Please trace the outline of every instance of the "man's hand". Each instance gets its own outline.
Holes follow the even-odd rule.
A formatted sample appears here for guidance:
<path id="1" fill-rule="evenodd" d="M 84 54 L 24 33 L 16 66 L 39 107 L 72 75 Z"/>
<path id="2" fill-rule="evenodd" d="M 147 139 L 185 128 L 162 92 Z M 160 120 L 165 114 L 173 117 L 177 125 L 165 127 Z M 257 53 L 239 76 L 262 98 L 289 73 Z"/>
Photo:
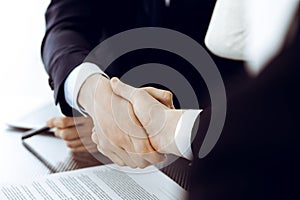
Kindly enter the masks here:
<path id="1" fill-rule="evenodd" d="M 145 91 L 141 89 L 135 88 L 123 83 L 118 79 L 114 77 L 111 81 L 111 85 L 114 93 L 130 102 L 132 104 L 134 112 L 138 119 L 145 129 L 149 136 L 150 141 L 152 145 L 158 152 L 165 153 L 169 153 L 181 156 L 175 142 L 175 132 L 177 124 L 183 112 L 182 110 L 171 109 L 162 104 L 150 95 Z"/>
<path id="2" fill-rule="evenodd" d="M 165 160 L 165 156 L 158 153 L 152 146 L 149 140 L 148 135 L 135 116 L 130 103 L 124 99 L 114 94 L 111 87 L 109 80 L 101 75 L 92 75 L 86 80 L 81 89 L 79 95 L 79 103 L 92 118 L 94 123 L 94 132 L 92 135 L 93 140 L 97 145 L 99 151 L 110 159 L 115 163 L 121 165 L 126 165 L 134 168 L 136 167 L 143 168 L 148 166 Z M 152 88 L 147 88 L 143 90 L 150 93 L 161 102 L 165 103 L 168 107 L 172 107 L 172 96 L 169 92 Z M 112 102 L 115 104 L 112 107 Z M 121 120 L 116 120 L 117 118 Z"/>
<path id="3" fill-rule="evenodd" d="M 92 141 L 91 137 L 93 125 L 91 118 L 81 117 L 75 117 L 77 118 L 69 117 L 56 117 L 47 121 L 47 126 L 51 128 L 56 128 L 55 135 L 55 136 L 60 138 L 64 140 L 69 148 L 74 152 L 97 152 L 97 148 L 96 144 Z"/>

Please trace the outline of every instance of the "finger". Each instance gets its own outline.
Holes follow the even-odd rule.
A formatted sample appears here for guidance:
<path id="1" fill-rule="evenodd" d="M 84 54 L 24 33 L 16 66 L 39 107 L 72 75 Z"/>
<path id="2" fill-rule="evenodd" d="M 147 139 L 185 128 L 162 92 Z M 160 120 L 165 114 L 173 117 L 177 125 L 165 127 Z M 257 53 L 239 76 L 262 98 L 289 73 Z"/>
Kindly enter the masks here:
<path id="1" fill-rule="evenodd" d="M 75 127 L 71 128 L 67 128 L 63 129 L 58 128 L 56 129 L 54 134 L 55 136 L 67 141 L 72 140 L 78 139 L 79 137 L 79 136 Z"/>
<path id="2" fill-rule="evenodd" d="M 155 151 L 152 147 L 149 141 L 149 140 L 140 139 L 136 138 L 132 138 L 131 137 L 134 148 L 135 151 L 137 156 L 141 157 L 151 164 L 155 164 L 164 161 L 166 157 L 163 155 Z M 141 164 L 143 164 L 142 162 Z"/>
<path id="3" fill-rule="evenodd" d="M 93 124 L 92 119 L 90 117 L 86 117 L 82 116 L 83 117 L 73 117 L 73 118 L 77 125 L 78 124 Z"/>
<path id="4" fill-rule="evenodd" d="M 126 159 L 126 156 L 122 155 L 121 156 L 117 153 L 114 153 L 117 151 L 113 151 L 109 149 L 107 145 L 109 144 L 106 144 L 106 148 L 102 148 L 104 147 L 100 145 L 102 144 L 98 145 L 97 144 L 97 148 L 100 153 L 101 153 L 105 156 L 109 158 L 112 162 L 121 166 L 126 166 L 124 165 L 131 166 L 127 164 L 123 161 Z M 108 140 L 107 142 L 109 143 Z"/>
<path id="5" fill-rule="evenodd" d="M 144 127 L 144 125 L 149 123 L 150 119 L 149 114 L 149 103 L 152 103 L 152 101 L 144 101 L 145 95 L 146 94 L 147 94 L 152 98 L 146 91 L 142 90 L 138 90 L 135 88 L 122 82 L 117 78 L 112 78 L 111 81 L 111 85 L 113 90 L 115 94 L 125 99 L 131 103 L 133 107 L 134 112 L 139 120 L 142 124 Z M 144 105 L 139 105 L 142 101 Z"/>
<path id="6" fill-rule="evenodd" d="M 84 146 L 83 141 L 82 140 L 84 139 L 74 139 L 76 140 L 66 141 L 67 146 L 70 148 L 74 148 L 82 146 Z"/>
<path id="7" fill-rule="evenodd" d="M 54 118 L 50 118 L 52 119 L 48 119 L 46 123 L 46 126 L 50 128 L 54 128 L 55 126 L 54 127 L 54 122 L 52 122 L 56 119 Z"/>
<path id="8" fill-rule="evenodd" d="M 131 135 L 127 137 L 129 141 L 124 143 L 120 142 L 116 143 L 115 147 L 119 147 L 123 149 L 128 153 L 132 160 L 136 163 L 137 167 L 142 168 L 144 168 L 148 166 L 165 160 L 165 156 L 157 152 L 156 151 L 152 146 L 147 136 L 147 134 L 141 127 L 139 130 L 135 129 L 136 133 L 137 131 L 139 133 L 129 134 Z M 146 140 L 144 136 L 140 137 L 140 135 L 145 135 L 147 139 Z M 124 140 L 126 139 L 122 139 L 122 141 Z"/>
<path id="9" fill-rule="evenodd" d="M 71 148 L 72 152 L 76 153 L 83 152 L 89 152 L 89 150 L 83 146 L 79 146 L 81 147 Z"/>
<path id="10" fill-rule="evenodd" d="M 119 95 L 120 96 L 130 102 L 131 98 L 131 97 L 135 92 L 138 89 L 126 84 L 125 84 L 118 79 L 119 78 L 113 77 L 110 82 L 113 90 L 115 94 Z"/>
<path id="11" fill-rule="evenodd" d="M 116 155 L 118 155 L 121 160 L 122 158 L 122 162 L 125 163 L 123 164 L 132 168 L 137 168 L 138 166 L 131 156 L 130 157 L 130 153 L 125 151 L 123 150 L 125 149 L 117 149 L 119 150 L 115 150 Z"/>
<path id="12" fill-rule="evenodd" d="M 75 148 L 81 146 L 86 146 L 95 145 L 95 144 L 90 137 L 85 137 L 81 138 L 73 140 L 66 141 L 67 146 L 71 148 Z"/>
<path id="13" fill-rule="evenodd" d="M 158 89 L 153 87 L 143 87 L 145 88 L 141 88 L 150 94 L 150 95 L 162 103 L 166 106 L 172 109 L 174 109 L 173 100 L 173 95 L 170 91 Z"/>
<path id="14" fill-rule="evenodd" d="M 130 157 L 133 161 L 135 164 L 135 166 L 142 169 L 147 167 L 148 166 L 153 165 L 150 163 L 145 159 L 144 158 L 144 157 L 137 153 L 128 153 Z"/>
<path id="15" fill-rule="evenodd" d="M 122 147 L 123 146 L 113 144 L 111 141 L 104 139 L 106 138 L 101 138 L 103 139 L 99 140 L 98 149 L 101 153 L 109 158 L 111 158 L 111 154 L 113 153 L 117 155 L 122 161 L 124 165 L 132 167 L 132 168 L 136 168 L 137 166 L 131 157 L 130 158 L 129 152 L 133 152 L 129 150 Z"/>
<path id="16" fill-rule="evenodd" d="M 51 128 L 57 127 L 58 128 L 66 128 L 70 127 L 75 126 L 75 122 L 73 118 L 71 117 L 54 117 L 47 121 L 47 126 Z"/>
<path id="17" fill-rule="evenodd" d="M 133 87 L 123 83 L 119 79 L 115 78 L 110 82 L 114 91 L 118 95 L 128 100 L 132 104 L 134 112 L 136 116 L 146 130 L 148 134 L 152 135 L 157 133 L 164 127 L 166 118 L 165 115 L 165 109 L 168 109 L 144 90 L 138 89 L 133 88 Z"/>
<path id="18" fill-rule="evenodd" d="M 80 126 L 73 127 L 76 129 L 77 133 L 80 138 L 89 137 L 91 137 L 92 131 L 92 126 L 89 125 L 88 127 L 85 123 L 84 125 Z"/>
<path id="19" fill-rule="evenodd" d="M 122 159 L 116 154 L 111 154 L 109 157 L 110 160 L 114 163 L 120 166 L 125 166 L 126 165 Z"/>
<path id="20" fill-rule="evenodd" d="M 146 166 L 152 165 L 142 156 L 141 155 L 139 151 L 138 153 L 135 149 L 134 145 L 135 141 L 133 137 L 128 137 L 128 138 L 130 141 L 131 142 L 121 145 L 121 149 L 125 151 L 128 155 L 129 157 L 126 159 L 131 161 L 132 160 L 135 165 L 134 166 L 134 167 L 132 165 L 132 163 L 129 163 L 125 162 L 128 166 L 132 166 L 130 167 L 135 168 L 137 167 L 142 168 L 148 167 Z M 123 152 L 119 153 L 122 155 Z M 126 154 L 125 156 L 127 156 Z M 123 159 L 123 156 L 122 157 Z"/>
<path id="21" fill-rule="evenodd" d="M 93 143 L 94 144 L 91 144 L 87 146 L 86 145 L 84 146 L 74 147 L 76 148 L 69 148 L 73 151 L 71 152 L 87 152 L 91 153 L 98 152 L 97 145 Z"/>

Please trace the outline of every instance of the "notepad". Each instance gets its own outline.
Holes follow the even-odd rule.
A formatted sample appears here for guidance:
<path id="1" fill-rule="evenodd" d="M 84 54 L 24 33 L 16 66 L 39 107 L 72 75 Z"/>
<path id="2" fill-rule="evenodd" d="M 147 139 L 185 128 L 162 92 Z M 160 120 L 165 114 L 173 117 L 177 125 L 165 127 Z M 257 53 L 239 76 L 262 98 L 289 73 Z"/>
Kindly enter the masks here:
<path id="1" fill-rule="evenodd" d="M 180 200 L 185 199 L 187 192 L 170 178 L 153 166 L 148 167 L 145 169 L 132 169 L 128 167 L 122 167 L 112 164 L 110 165 L 106 165 L 88 168 L 67 172 L 59 173 L 47 176 L 46 177 L 24 182 L 24 183 L 0 186 L 0 199 L 6 200 L 7 199 L 71 199 L 94 199 L 131 200 L 135 199 L 152 200 L 156 200 L 160 199 L 165 200 Z"/>

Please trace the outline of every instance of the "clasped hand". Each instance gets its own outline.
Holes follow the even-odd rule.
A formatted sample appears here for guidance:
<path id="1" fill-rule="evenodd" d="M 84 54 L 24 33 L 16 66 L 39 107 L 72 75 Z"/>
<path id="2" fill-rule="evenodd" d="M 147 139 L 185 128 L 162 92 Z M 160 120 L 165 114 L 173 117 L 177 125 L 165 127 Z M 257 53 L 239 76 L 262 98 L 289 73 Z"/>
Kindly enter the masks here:
<path id="1" fill-rule="evenodd" d="M 143 168 L 148 166 L 165 160 L 165 153 L 171 153 L 179 155 L 179 153 L 174 142 L 174 135 L 177 123 L 183 111 L 173 109 L 172 98 L 171 92 L 149 87 L 138 89 L 125 84 L 114 77 L 111 81 L 100 75 L 93 75 L 86 80 L 81 89 L 79 95 L 79 103 L 85 110 L 93 120 L 94 126 L 92 135 L 92 139 L 97 145 L 98 150 L 117 164 L 122 165 L 126 165 L 134 168 L 138 167 Z"/>

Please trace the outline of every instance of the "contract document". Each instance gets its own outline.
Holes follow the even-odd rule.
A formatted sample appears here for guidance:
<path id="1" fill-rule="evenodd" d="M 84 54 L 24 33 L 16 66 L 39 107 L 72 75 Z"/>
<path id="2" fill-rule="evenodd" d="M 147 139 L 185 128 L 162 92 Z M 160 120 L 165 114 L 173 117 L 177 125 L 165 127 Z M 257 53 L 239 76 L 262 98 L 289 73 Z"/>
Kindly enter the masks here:
<path id="1" fill-rule="evenodd" d="M 148 167 L 145 169 L 132 169 L 128 167 L 122 167 L 112 164 L 110 165 L 105 165 L 66 172 L 54 174 L 45 177 L 16 184 L 9 184 L 1 185 L 0 198 L 2 200 L 10 199 L 35 200 L 55 200 L 59 199 L 70 200 L 74 199 L 83 200 L 92 200 L 96 199 L 111 200 L 132 200 L 136 199 L 151 200 L 156 200 L 160 199 L 165 200 L 180 200 L 185 199 L 187 192 L 175 182 L 163 173 L 153 166 Z"/>

